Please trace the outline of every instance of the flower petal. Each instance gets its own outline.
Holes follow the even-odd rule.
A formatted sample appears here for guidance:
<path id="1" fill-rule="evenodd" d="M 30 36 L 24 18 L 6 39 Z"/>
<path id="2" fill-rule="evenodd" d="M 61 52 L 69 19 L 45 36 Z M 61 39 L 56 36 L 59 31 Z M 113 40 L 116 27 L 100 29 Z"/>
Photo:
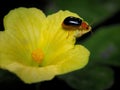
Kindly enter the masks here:
<path id="1" fill-rule="evenodd" d="M 44 48 L 45 55 L 46 55 L 45 59 L 42 64 L 43 65 L 47 65 L 51 64 L 51 63 L 54 58 L 60 54 L 65 52 L 72 48 L 73 48 L 73 47 L 75 43 L 75 37 L 73 36 L 69 36 L 68 38 L 68 33 L 69 35 L 68 31 L 64 30 L 62 27 L 62 23 L 65 18 L 69 16 L 72 16 L 79 17 L 78 15 L 69 11 L 60 11 L 52 15 L 49 15 L 46 19 L 42 34 L 41 37 L 42 35 L 41 39 L 42 39 L 40 43 L 40 47 Z M 42 36 L 43 35 L 45 36 Z"/>
<path id="2" fill-rule="evenodd" d="M 75 47 L 68 51 L 58 57 L 57 57 L 55 62 L 52 63 L 55 64 L 56 64 L 59 70 L 59 74 L 62 74 L 76 70 L 77 70 L 84 67 L 88 62 L 89 57 L 90 53 L 86 48 L 80 45 L 75 45 Z"/>
<path id="3" fill-rule="evenodd" d="M 34 48 L 37 47 L 38 44 L 40 39 L 39 40 L 40 36 L 40 32 L 43 25 L 43 22 L 46 18 L 42 11 L 39 10 L 35 8 L 26 8 L 20 7 L 22 8 L 18 8 L 10 11 L 8 15 L 5 16 L 4 21 L 5 30 L 7 31 L 8 30 L 12 30 L 12 32 L 14 32 L 18 35 L 22 37 L 23 38 L 19 38 L 21 41 L 21 39 L 25 39 L 27 43 L 28 42 L 29 42 L 31 46 L 30 48 Z"/>
<path id="4" fill-rule="evenodd" d="M 53 77 L 54 79 L 54 77 L 58 72 L 57 68 L 55 67 L 57 66 L 51 65 L 44 67 L 33 67 L 27 66 L 19 63 L 13 62 L 15 63 L 12 63 L 8 65 L 4 65 L 2 68 L 9 70 L 9 71 L 14 73 L 15 74 L 22 80 L 26 83 L 30 83 L 28 84 L 33 83 L 34 83 L 47 80 L 51 80 Z"/>
<path id="5" fill-rule="evenodd" d="M 0 57 L 2 62 L 6 61 L 3 59 L 7 59 L 11 60 L 11 62 L 15 61 L 15 60 L 21 63 L 23 63 L 29 65 L 39 65 L 35 63 L 34 62 L 31 58 L 31 54 L 34 49 L 38 48 L 39 43 L 40 39 L 40 34 L 43 23 L 43 19 L 44 21 L 46 17 L 45 16 L 41 11 L 35 8 L 20 8 L 13 10 L 9 12 L 9 14 L 5 16 L 4 20 L 5 30 L 4 32 L 0 32 Z M 2 64 L 1 62 L 0 65 Z M 7 44 L 8 43 L 10 44 Z"/>
<path id="6" fill-rule="evenodd" d="M 57 73 L 58 71 L 55 66 L 56 65 L 51 65 L 44 67 L 40 67 L 36 66 L 36 63 L 32 62 L 31 57 L 31 53 L 26 49 L 24 49 L 28 47 L 25 47 L 21 44 L 20 44 L 19 40 L 14 37 L 16 37 L 13 31 L 12 35 L 11 33 L 10 35 L 11 31 L 11 30 L 6 31 L 8 32 L 0 32 L 0 68 L 6 69 L 7 70 L 15 74 L 22 80 L 26 83 L 34 83 L 38 82 L 52 79 Z M 9 44 L 6 43 L 8 42 Z"/>
<path id="7" fill-rule="evenodd" d="M 10 30 L 6 31 L 0 32 L 0 65 L 3 65 L 15 62 L 16 61 L 23 64 L 28 65 L 35 66 L 33 65 L 37 66 L 36 65 L 38 66 L 38 64 L 37 64 L 32 60 L 31 56 L 31 52 L 29 47 L 30 47 L 32 46 L 28 43 L 30 42 L 26 42 L 25 38 L 24 38 L 18 34 L 12 31 L 13 30 Z"/>

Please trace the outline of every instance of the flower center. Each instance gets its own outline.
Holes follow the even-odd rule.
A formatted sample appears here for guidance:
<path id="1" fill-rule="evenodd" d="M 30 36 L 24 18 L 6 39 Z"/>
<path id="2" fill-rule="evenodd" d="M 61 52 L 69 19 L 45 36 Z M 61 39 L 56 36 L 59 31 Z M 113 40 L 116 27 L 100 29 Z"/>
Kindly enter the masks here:
<path id="1" fill-rule="evenodd" d="M 32 51 L 32 56 L 33 60 L 40 64 L 43 60 L 44 58 L 44 54 L 42 50 L 41 49 L 37 49 Z"/>

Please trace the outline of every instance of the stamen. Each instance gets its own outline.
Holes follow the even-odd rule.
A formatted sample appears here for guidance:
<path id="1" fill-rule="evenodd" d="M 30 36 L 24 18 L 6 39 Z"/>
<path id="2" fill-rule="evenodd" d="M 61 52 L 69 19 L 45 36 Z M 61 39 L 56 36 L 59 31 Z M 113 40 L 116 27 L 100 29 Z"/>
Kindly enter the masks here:
<path id="1" fill-rule="evenodd" d="M 43 60 L 44 58 L 44 54 L 42 50 L 41 49 L 37 49 L 32 52 L 32 56 L 33 60 L 40 64 Z"/>

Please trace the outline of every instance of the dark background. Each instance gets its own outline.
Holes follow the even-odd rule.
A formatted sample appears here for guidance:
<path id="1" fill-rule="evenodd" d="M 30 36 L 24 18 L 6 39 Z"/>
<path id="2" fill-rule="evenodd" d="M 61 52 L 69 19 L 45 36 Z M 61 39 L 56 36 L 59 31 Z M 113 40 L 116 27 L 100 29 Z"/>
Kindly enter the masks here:
<path id="1" fill-rule="evenodd" d="M 5 80 L 4 82 L 0 82 L 0 90 L 15 90 L 19 89 L 24 90 L 24 89 L 29 90 L 52 90 L 50 89 L 55 90 L 75 90 L 64 81 L 56 77 L 52 80 L 50 81 L 46 81 L 41 83 L 28 85 L 29 84 L 25 84 L 21 81 L 14 75 L 8 72 L 9 71 L 4 71 L 4 74 L 9 73 L 10 77 L 11 78 L 7 77 L 7 79 L 5 76 Z M 0 0 L 0 29 L 1 31 L 4 30 L 3 25 L 3 17 L 12 9 L 23 6 L 24 7 L 36 7 L 44 11 L 45 13 L 46 7 L 47 7 L 51 4 L 50 0 Z M 95 32 L 99 27 L 103 26 L 107 26 L 120 23 L 120 11 L 118 11 L 111 16 L 112 17 L 105 18 L 107 19 L 103 21 L 105 22 L 102 22 L 94 26 L 93 27 L 92 32 Z M 120 90 L 120 83 L 119 85 L 120 77 L 120 67 L 110 66 L 114 71 L 114 82 L 112 86 L 109 88 L 105 90 Z M 84 40 L 86 38 L 90 36 L 90 33 L 87 34 L 81 38 L 80 37 L 80 40 Z M 8 81 L 10 80 L 12 79 L 12 81 Z M 78 42 L 79 40 L 79 39 L 77 40 Z"/>

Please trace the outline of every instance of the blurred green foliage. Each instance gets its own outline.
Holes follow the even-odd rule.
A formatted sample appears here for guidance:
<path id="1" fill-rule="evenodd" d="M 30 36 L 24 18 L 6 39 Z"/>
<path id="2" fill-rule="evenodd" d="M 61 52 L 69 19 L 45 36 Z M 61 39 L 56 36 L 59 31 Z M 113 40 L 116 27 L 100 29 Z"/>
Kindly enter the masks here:
<path id="1" fill-rule="evenodd" d="M 75 71 L 75 72 L 60 76 L 58 77 L 64 80 L 66 80 L 67 83 L 76 90 L 104 90 L 106 88 L 110 87 L 113 83 L 113 73 L 111 69 L 107 67 L 93 64 L 93 66 L 89 66 L 89 65 L 85 68 L 82 70 Z"/>
<path id="2" fill-rule="evenodd" d="M 120 32 L 120 24 L 116 25 L 114 25 L 106 27 L 103 27 L 99 29 L 85 42 L 84 41 L 84 45 L 91 51 L 91 60 L 96 63 L 105 64 L 109 65 L 120 66 L 120 56 L 119 58 L 120 52 L 119 53 L 120 49 L 120 40 L 119 36 Z"/>
<path id="3" fill-rule="evenodd" d="M 49 6 L 50 7 L 46 9 L 46 11 L 48 14 L 52 13 L 61 9 L 62 10 L 69 10 L 79 14 L 79 15 L 90 23 L 94 24 L 94 25 L 98 24 L 103 21 L 107 18 L 111 16 L 120 9 L 120 0 L 68 0 L 70 1 L 66 0 L 52 0 L 55 2 L 51 2 L 53 3 Z"/>

